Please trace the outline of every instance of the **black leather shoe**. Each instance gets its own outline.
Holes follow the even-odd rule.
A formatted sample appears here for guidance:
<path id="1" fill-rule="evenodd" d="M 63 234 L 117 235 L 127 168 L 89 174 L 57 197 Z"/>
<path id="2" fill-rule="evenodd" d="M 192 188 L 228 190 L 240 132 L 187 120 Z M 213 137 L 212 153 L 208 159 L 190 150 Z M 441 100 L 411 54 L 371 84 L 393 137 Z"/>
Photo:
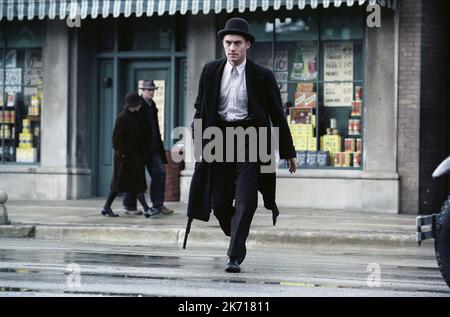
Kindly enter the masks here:
<path id="1" fill-rule="evenodd" d="M 273 210 L 272 211 L 273 226 L 275 226 L 277 221 L 277 219 L 279 215 L 279 210 L 277 206 L 275 205 Z"/>
<path id="2" fill-rule="evenodd" d="M 241 269 L 239 265 L 239 261 L 235 258 L 231 257 L 230 256 L 227 262 L 225 271 L 229 273 L 240 273 L 241 271 Z"/>
<path id="3" fill-rule="evenodd" d="M 104 216 L 115 217 L 120 217 L 116 214 L 114 214 L 111 208 L 104 208 L 101 210 L 101 214 Z"/>

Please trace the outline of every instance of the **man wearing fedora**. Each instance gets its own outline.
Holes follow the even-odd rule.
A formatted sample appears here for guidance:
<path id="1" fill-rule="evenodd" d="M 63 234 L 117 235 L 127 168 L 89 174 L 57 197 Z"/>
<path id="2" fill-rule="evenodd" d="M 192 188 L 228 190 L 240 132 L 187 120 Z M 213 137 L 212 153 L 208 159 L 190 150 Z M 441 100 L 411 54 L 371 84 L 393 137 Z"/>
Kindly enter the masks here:
<path id="1" fill-rule="evenodd" d="M 146 160 L 146 167 L 151 177 L 150 196 L 153 206 L 149 212 L 145 213 L 145 217 L 150 217 L 159 213 L 166 214 L 170 214 L 174 211 L 164 206 L 164 199 L 166 175 L 165 166 L 167 161 L 158 123 L 158 110 L 153 99 L 155 91 L 158 89 L 153 80 L 144 80 L 139 83 L 139 88 L 142 92 L 141 99 L 141 106 L 140 113 L 144 118 L 147 126 L 146 137 L 149 143 L 150 153 Z M 131 193 L 126 193 L 124 196 L 123 205 L 128 212 L 137 210 L 136 194 Z"/>
<path id="2" fill-rule="evenodd" d="M 279 88 L 272 72 L 268 69 L 255 63 L 247 58 L 247 52 L 255 41 L 254 36 L 249 33 L 249 25 L 246 20 L 232 17 L 218 34 L 224 48 L 225 58 L 205 64 L 200 78 L 196 102 L 193 127 L 201 121 L 203 131 L 210 127 L 216 127 L 223 131 L 229 127 L 234 128 L 265 127 L 268 133 L 266 142 L 270 143 L 270 126 L 277 127 L 279 131 L 279 148 L 280 158 L 288 160 L 289 172 L 296 173 L 296 154 L 282 105 Z M 262 159 L 258 158 L 256 162 L 249 159 L 250 140 L 246 140 L 244 151 L 248 156 L 244 161 L 236 160 L 236 154 L 233 162 L 223 161 L 206 162 L 204 158 L 196 163 L 190 189 L 188 207 L 188 234 L 192 219 L 208 221 L 212 210 L 224 233 L 231 238 L 228 250 L 228 259 L 225 272 L 238 273 L 246 255 L 246 242 L 254 213 L 257 209 L 258 191 L 262 193 L 265 207 L 272 211 L 273 226 L 279 213 L 275 200 L 275 172 L 262 172 Z M 227 135 L 224 144 L 231 143 Z M 234 146 L 234 154 L 238 147 Z M 264 137 L 258 134 L 258 139 Z M 230 149 L 225 147 L 224 152 Z"/>

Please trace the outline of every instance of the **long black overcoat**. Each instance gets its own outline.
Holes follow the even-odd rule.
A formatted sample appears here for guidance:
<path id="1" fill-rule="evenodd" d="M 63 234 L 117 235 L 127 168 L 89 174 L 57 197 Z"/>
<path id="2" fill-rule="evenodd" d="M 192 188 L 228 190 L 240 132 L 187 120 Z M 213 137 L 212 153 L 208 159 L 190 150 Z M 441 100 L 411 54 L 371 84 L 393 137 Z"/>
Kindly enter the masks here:
<path id="1" fill-rule="evenodd" d="M 164 163 L 167 164 L 167 160 L 163 143 L 160 131 L 159 123 L 158 118 L 158 110 L 154 101 L 150 99 L 150 102 L 145 101 L 145 100 L 141 95 L 141 107 L 140 112 L 146 120 L 147 128 L 148 138 L 149 146 L 150 150 L 155 145 L 151 144 L 152 141 L 151 134 L 155 132 L 157 142 L 156 146 L 155 146 L 158 150 Z"/>
<path id="2" fill-rule="evenodd" d="M 279 88 L 273 73 L 268 69 L 247 59 L 245 71 L 248 99 L 248 110 L 255 120 L 257 127 L 267 127 L 270 133 L 270 125 L 279 128 L 279 151 L 281 159 L 295 158 L 296 154 L 291 135 L 283 109 Z M 198 94 L 196 99 L 194 119 L 202 119 L 202 129 L 216 126 L 219 119 L 217 110 L 219 101 L 221 80 L 227 59 L 223 58 L 209 63 L 204 66 L 199 83 Z M 190 220 L 195 219 L 203 221 L 209 221 L 211 211 L 210 196 L 210 185 L 212 181 L 221 181 L 211 179 L 211 171 L 212 163 L 201 161 L 196 163 L 191 183 L 189 197 L 187 215 Z M 258 189 L 263 196 L 265 209 L 272 210 L 274 226 L 279 212 L 275 201 L 276 179 L 276 173 L 259 173 Z M 268 138 L 272 137 L 268 133 Z"/>
<path id="3" fill-rule="evenodd" d="M 145 121 L 138 112 L 131 112 L 125 109 L 117 118 L 115 124 L 112 141 L 114 150 L 114 169 L 111 184 L 111 191 L 116 192 L 138 193 L 145 192 L 147 188 L 145 176 L 145 158 L 149 156 L 148 137 L 148 130 L 145 125 Z"/>

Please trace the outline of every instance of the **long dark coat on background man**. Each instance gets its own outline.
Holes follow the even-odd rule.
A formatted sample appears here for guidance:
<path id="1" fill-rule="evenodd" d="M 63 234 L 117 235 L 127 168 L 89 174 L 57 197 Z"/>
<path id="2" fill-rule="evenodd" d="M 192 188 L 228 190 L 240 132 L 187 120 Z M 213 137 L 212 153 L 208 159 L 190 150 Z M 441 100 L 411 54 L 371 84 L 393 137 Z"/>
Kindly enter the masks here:
<path id="1" fill-rule="evenodd" d="M 270 121 L 274 127 L 279 127 L 279 151 L 281 159 L 295 158 L 296 154 L 289 128 L 284 113 L 279 89 L 275 77 L 271 71 L 247 59 L 245 68 L 248 99 L 248 112 L 254 119 L 256 127 L 265 127 L 269 130 L 268 137 L 270 139 Z M 206 63 L 201 75 L 195 107 L 194 119 L 202 119 L 202 130 L 210 127 L 216 126 L 219 119 L 218 108 L 220 93 L 220 85 L 227 58 Z M 211 179 L 212 164 L 202 161 L 196 163 L 190 189 L 187 216 L 191 219 L 209 221 L 211 211 L 210 194 L 210 183 L 217 180 Z M 262 193 L 265 208 L 272 210 L 274 226 L 279 212 L 275 201 L 276 179 L 275 173 L 260 173 L 258 189 Z"/>
<path id="2" fill-rule="evenodd" d="M 148 155 L 149 150 L 148 129 L 142 116 L 139 112 L 132 112 L 125 110 L 117 117 L 115 125 L 112 139 L 114 151 L 114 170 L 111 185 L 111 192 L 141 193 L 147 190 L 145 175 L 145 159 Z"/>
<path id="3" fill-rule="evenodd" d="M 151 133 L 155 133 L 156 135 L 157 144 L 155 145 L 151 144 L 152 141 L 150 136 L 148 139 L 149 144 L 148 145 L 150 149 L 155 148 L 160 154 L 164 164 L 167 164 L 167 160 L 164 147 L 161 136 L 158 118 L 158 110 L 154 101 L 150 100 L 148 103 L 141 95 L 141 107 L 140 112 L 143 116 L 145 118 L 149 131 L 145 132 L 151 136 Z"/>

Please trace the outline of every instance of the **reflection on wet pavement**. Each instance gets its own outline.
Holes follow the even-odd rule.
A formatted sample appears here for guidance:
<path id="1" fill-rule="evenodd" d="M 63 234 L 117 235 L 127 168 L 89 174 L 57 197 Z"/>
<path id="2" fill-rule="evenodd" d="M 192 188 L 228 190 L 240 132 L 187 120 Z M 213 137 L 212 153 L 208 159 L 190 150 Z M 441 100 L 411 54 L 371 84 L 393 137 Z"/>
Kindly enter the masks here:
<path id="1" fill-rule="evenodd" d="M 298 249 L 277 250 L 258 248 L 253 248 L 243 266 L 243 273 L 235 275 L 224 274 L 224 266 L 226 259 L 226 249 L 221 248 L 207 249 L 193 248 L 187 252 L 176 247 L 170 248 L 165 247 L 153 248 L 72 244 L 59 242 L 19 241 L 11 241 L 0 246 L 0 293 L 8 296 L 12 294 L 57 294 L 95 296 L 173 296 L 178 293 L 184 296 L 203 296 L 226 295 L 236 289 L 246 295 L 256 294 L 268 296 L 299 294 L 303 292 L 346 292 L 387 292 L 391 294 L 402 292 L 450 295 L 436 268 L 434 255 L 415 250 L 402 258 L 394 251 L 374 250 L 368 258 L 366 250 L 361 250 L 336 252 L 333 247 L 320 250 Z M 381 287 L 374 290 L 368 289 L 367 284 L 367 263 L 380 263 L 383 282 Z M 81 288 L 68 287 L 67 281 L 74 273 L 67 268 L 71 263 L 80 266 Z M 16 247 L 15 243 L 22 244 L 22 247 Z"/>

